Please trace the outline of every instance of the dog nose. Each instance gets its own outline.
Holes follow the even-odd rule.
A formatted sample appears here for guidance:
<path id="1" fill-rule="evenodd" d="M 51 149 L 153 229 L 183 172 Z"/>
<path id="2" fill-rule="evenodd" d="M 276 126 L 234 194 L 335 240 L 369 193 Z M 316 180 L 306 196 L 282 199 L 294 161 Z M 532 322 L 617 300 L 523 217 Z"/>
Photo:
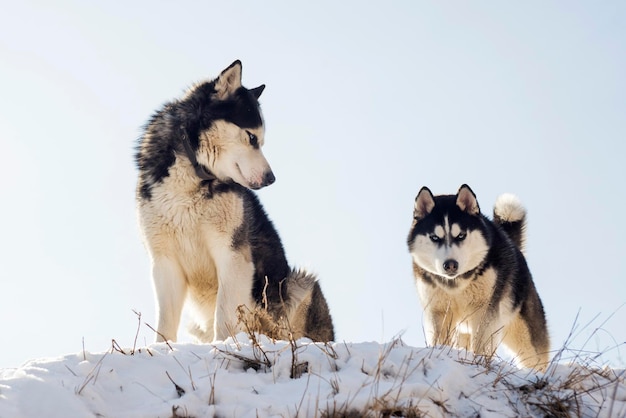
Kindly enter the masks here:
<path id="1" fill-rule="evenodd" d="M 274 183 L 276 179 L 272 171 L 267 171 L 269 172 L 266 172 L 263 178 L 263 187 L 268 186 Z"/>
<path id="2" fill-rule="evenodd" d="M 444 261 L 443 266 L 444 269 L 447 274 L 454 274 L 457 272 L 458 268 L 458 263 L 457 261 L 453 259 L 449 259 L 449 260 Z"/>

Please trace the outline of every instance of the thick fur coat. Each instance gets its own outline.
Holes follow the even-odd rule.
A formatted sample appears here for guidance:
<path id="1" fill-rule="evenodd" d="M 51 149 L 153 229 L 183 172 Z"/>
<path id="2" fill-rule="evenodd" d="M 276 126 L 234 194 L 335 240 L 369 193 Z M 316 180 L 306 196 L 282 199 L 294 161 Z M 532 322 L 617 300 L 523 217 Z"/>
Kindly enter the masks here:
<path id="1" fill-rule="evenodd" d="M 520 365 L 527 367 L 545 368 L 549 360 L 549 339 L 544 310 L 522 251 L 524 241 L 526 211 L 517 198 L 511 195 L 504 195 L 499 198 L 494 209 L 494 222 L 481 214 L 475 194 L 467 185 L 463 185 L 456 195 L 435 196 L 424 186 L 416 197 L 413 222 L 408 238 L 408 246 L 413 259 L 413 268 L 419 296 L 424 309 L 424 328 L 430 345 L 446 344 L 472 350 L 479 354 L 492 356 L 501 342 L 511 350 Z"/>
<path id="2" fill-rule="evenodd" d="M 286 331 L 277 338 L 306 336 L 318 341 L 334 340 L 333 324 L 326 301 L 315 276 L 289 267 L 279 236 L 253 190 L 273 184 L 275 177 L 261 149 L 264 143 L 264 124 L 258 99 L 263 91 L 264 85 L 249 90 L 241 85 L 241 62 L 235 61 L 216 78 L 193 86 L 182 98 L 167 103 L 150 118 L 139 141 L 136 157 L 139 174 L 136 196 L 140 226 L 152 263 L 152 273 L 158 309 L 158 340 L 176 340 L 183 305 L 188 302 L 192 309 L 196 322 L 191 329 L 201 341 L 222 340 L 242 329 L 237 313 L 242 306 L 252 312 L 261 309 Z"/>

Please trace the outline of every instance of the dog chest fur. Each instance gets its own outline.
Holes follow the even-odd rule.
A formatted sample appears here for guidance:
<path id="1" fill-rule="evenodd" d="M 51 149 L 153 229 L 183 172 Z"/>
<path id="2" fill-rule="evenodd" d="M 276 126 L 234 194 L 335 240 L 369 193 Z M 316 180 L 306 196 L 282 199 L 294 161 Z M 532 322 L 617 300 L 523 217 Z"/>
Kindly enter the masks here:
<path id="1" fill-rule="evenodd" d="M 153 258 L 165 257 L 174 259 L 184 270 L 185 277 L 191 289 L 205 289 L 208 284 L 217 291 L 216 261 L 220 249 L 231 247 L 234 234 L 243 222 L 244 211 L 242 199 L 234 192 L 219 193 L 208 197 L 206 188 L 189 174 L 189 162 L 178 159 L 170 169 L 170 175 L 161 183 L 154 186 L 151 200 L 141 200 L 139 207 L 139 219 Z M 249 249 L 243 252 L 247 256 L 245 261 L 252 262 Z"/>
<path id="2" fill-rule="evenodd" d="M 414 274 L 421 279 L 416 280 L 418 294 L 421 302 L 425 309 L 442 313 L 447 313 L 453 318 L 460 320 L 466 319 L 476 313 L 480 308 L 485 306 L 485 302 L 491 298 L 496 281 L 496 273 L 493 268 L 487 269 L 476 277 L 471 279 L 464 279 L 458 278 L 453 280 L 460 282 L 457 286 L 451 287 L 445 287 L 428 279 L 424 279 L 424 274 L 429 275 L 425 272 L 420 272 L 421 269 L 414 264 Z"/>

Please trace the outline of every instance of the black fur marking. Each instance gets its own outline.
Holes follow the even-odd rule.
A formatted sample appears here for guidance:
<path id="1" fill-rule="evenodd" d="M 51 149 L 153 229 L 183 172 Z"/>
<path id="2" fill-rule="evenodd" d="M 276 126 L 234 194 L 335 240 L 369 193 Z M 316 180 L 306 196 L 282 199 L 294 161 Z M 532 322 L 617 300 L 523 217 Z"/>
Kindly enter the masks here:
<path id="1" fill-rule="evenodd" d="M 168 132 L 169 128 L 165 116 L 169 110 L 167 104 L 162 110 L 154 114 L 144 128 L 145 132 L 143 136 L 139 141 L 136 150 L 135 157 L 139 172 L 138 196 L 148 200 L 151 198 L 151 189 L 154 184 L 159 182 L 169 174 L 169 167 L 174 164 L 175 158 L 175 147 L 172 141 L 162 141 L 163 132 Z"/>
<path id="2" fill-rule="evenodd" d="M 459 278 L 451 279 L 435 274 L 429 272 L 424 270 L 422 270 L 420 275 L 423 281 L 427 283 L 432 286 L 437 286 L 437 285 L 441 286 L 445 288 L 454 289 L 458 287 L 462 279 Z"/>
<path id="3" fill-rule="evenodd" d="M 265 88 L 265 86 L 264 84 L 249 90 L 252 95 L 258 100 Z"/>
<path id="4" fill-rule="evenodd" d="M 453 289 L 458 288 L 462 281 L 469 280 L 475 280 L 483 274 L 486 269 L 486 263 L 483 263 L 476 268 L 456 277 L 453 279 L 435 274 L 425 270 L 413 263 L 414 270 L 420 279 L 429 285 L 435 287 L 438 285 L 444 288 Z"/>
<path id="5" fill-rule="evenodd" d="M 504 221 L 494 216 L 494 222 L 498 224 L 503 230 L 511 239 L 519 249 L 522 249 L 524 244 L 523 240 L 524 234 L 525 220 L 510 222 Z"/>
<path id="6" fill-rule="evenodd" d="M 235 231 L 233 234 L 232 241 L 231 245 L 233 249 L 237 250 L 246 244 L 249 240 L 249 233 L 248 224 L 244 221 Z"/>
<path id="7" fill-rule="evenodd" d="M 320 335 L 306 335 L 315 341 L 335 341 L 335 336 L 332 324 L 332 319 L 329 313 L 328 306 L 318 282 L 316 282 L 313 289 L 311 298 L 312 304 L 308 311 L 305 328 L 308 330 L 320 329 L 319 324 L 327 324 L 326 328 L 320 332 Z M 313 306 L 313 304 L 317 304 L 321 306 Z"/>
<path id="8" fill-rule="evenodd" d="M 190 107 L 186 112 L 196 121 L 196 129 L 201 130 L 208 129 L 215 120 L 224 120 L 235 124 L 243 129 L 260 127 L 263 123 L 260 111 L 260 106 L 258 101 L 252 92 L 244 87 L 240 87 L 224 100 L 218 100 L 214 97 L 216 93 L 215 86 L 215 80 L 198 85 L 185 101 L 189 103 Z"/>
<path id="9" fill-rule="evenodd" d="M 528 290 L 532 295 L 532 297 L 526 299 L 521 306 L 521 313 L 523 318 L 524 318 L 530 334 L 532 343 L 538 347 L 545 347 L 547 350 L 549 346 L 549 337 L 545 330 L 545 324 L 543 328 L 532 327 L 532 324 L 539 324 L 545 321 L 545 313 L 543 305 L 534 287 L 534 283 L 529 283 L 533 289 Z M 527 321 L 526 318 L 533 318 L 533 321 Z"/>
<path id="10" fill-rule="evenodd" d="M 231 114 L 235 116 L 231 121 L 242 128 L 259 128 L 263 123 L 260 110 L 260 105 L 256 97 L 248 90 L 244 88 L 240 88 L 236 93 L 237 98 L 236 105 L 236 111 Z"/>
<path id="11" fill-rule="evenodd" d="M 463 219 L 462 225 L 469 230 L 486 229 L 486 222 L 490 222 L 483 216 L 473 216 L 461 210 L 456 204 L 456 195 L 442 195 L 434 197 L 435 205 L 431 211 L 423 219 L 414 219 L 414 224 L 409 234 L 407 241 L 409 245 L 412 243 L 417 235 L 428 235 L 434 232 L 436 226 L 443 225 L 443 221 L 446 216 L 450 219 Z M 490 241 L 488 235 L 486 240 Z"/>
<path id="12" fill-rule="evenodd" d="M 238 228 L 233 236 L 231 246 L 236 249 L 249 244 L 255 269 L 254 285 L 252 291 L 252 296 L 257 303 L 262 303 L 266 298 L 270 305 L 286 303 L 288 296 L 286 279 L 291 271 L 279 236 L 273 224 L 264 210 L 255 193 L 235 183 L 218 183 L 216 189 L 221 189 L 220 192 L 230 191 L 236 193 L 243 199 L 244 209 L 243 223 Z"/>

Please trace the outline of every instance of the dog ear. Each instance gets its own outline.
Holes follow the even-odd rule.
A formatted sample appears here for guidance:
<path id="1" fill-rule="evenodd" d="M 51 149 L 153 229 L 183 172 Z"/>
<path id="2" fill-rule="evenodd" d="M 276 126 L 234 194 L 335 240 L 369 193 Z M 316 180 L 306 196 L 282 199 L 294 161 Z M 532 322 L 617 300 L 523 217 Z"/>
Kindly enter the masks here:
<path id="1" fill-rule="evenodd" d="M 264 84 L 257 87 L 249 90 L 257 100 L 258 100 L 265 88 L 265 86 Z"/>
<path id="2" fill-rule="evenodd" d="M 456 203 L 459 208 L 463 211 L 468 213 L 472 215 L 477 215 L 481 212 L 475 194 L 467 184 L 463 184 L 460 188 L 457 194 L 457 198 Z"/>
<path id="3" fill-rule="evenodd" d="M 237 60 L 224 70 L 222 72 L 215 81 L 215 85 L 216 95 L 218 99 L 223 100 L 236 91 L 241 86 L 242 70 L 242 66 L 241 61 Z"/>
<path id="4" fill-rule="evenodd" d="M 431 212 L 435 205 L 434 198 L 429 188 L 424 186 L 422 187 L 415 200 L 414 214 L 414 218 L 417 220 L 423 219 L 426 216 Z"/>

